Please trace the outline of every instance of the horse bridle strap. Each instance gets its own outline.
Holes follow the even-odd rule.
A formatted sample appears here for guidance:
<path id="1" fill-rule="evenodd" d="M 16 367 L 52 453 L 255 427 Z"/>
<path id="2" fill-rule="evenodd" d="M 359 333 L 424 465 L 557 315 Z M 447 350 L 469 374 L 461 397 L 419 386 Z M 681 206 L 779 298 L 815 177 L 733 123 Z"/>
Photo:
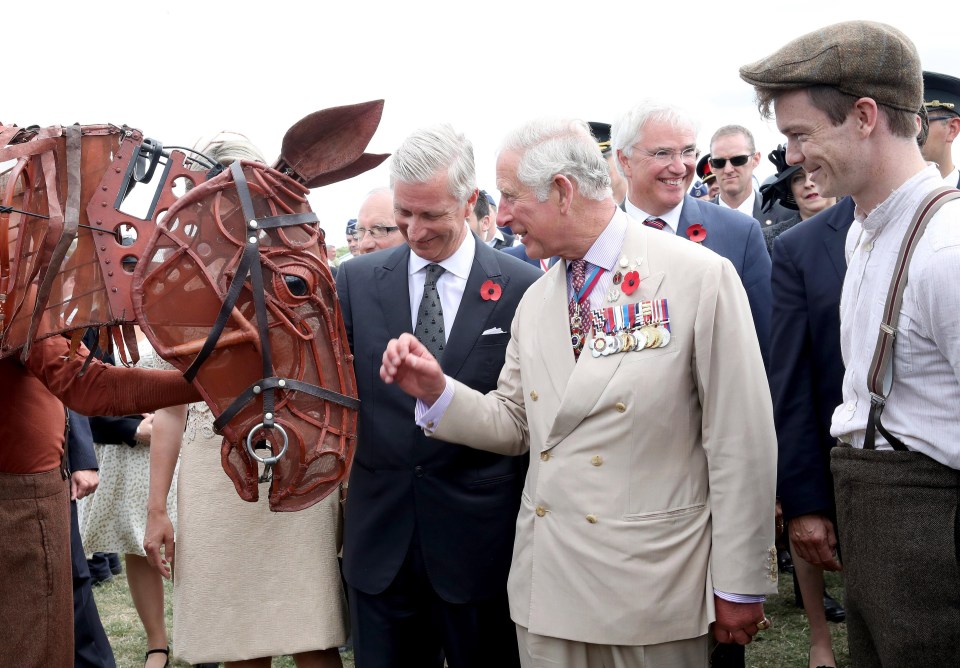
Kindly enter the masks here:
<path id="1" fill-rule="evenodd" d="M 353 410 L 360 410 L 360 400 L 346 396 L 328 389 L 293 379 L 276 377 L 270 377 L 258 381 L 249 387 L 235 399 L 214 422 L 214 428 L 218 432 L 248 403 L 264 391 L 278 388 L 287 391 L 303 392 L 323 400 L 329 401 Z"/>
<path id="2" fill-rule="evenodd" d="M 303 381 L 274 377 L 262 272 L 259 268 L 259 230 L 265 228 L 271 229 L 319 222 L 316 213 L 308 212 L 256 218 L 248 186 L 240 161 L 234 161 L 230 167 L 247 225 L 247 236 L 243 252 L 236 271 L 215 322 L 201 350 L 183 375 L 191 383 L 201 366 L 212 352 L 226 325 L 249 273 L 261 346 L 262 378 L 237 397 L 215 421 L 215 428 L 219 431 L 246 405 L 259 395 L 263 397 L 263 428 L 274 427 L 275 389 L 302 392 L 356 410 L 360 407 L 357 399 Z"/>

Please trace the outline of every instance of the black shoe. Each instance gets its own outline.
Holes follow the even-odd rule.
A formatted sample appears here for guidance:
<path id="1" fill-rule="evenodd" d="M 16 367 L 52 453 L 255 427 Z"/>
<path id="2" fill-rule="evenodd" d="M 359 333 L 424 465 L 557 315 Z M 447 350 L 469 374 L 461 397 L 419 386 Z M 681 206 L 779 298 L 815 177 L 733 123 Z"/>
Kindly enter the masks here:
<path id="1" fill-rule="evenodd" d="M 100 577 L 95 577 L 91 578 L 91 587 L 97 587 L 105 583 L 111 582 L 114 576 L 108 572 L 106 576 Z"/>
<path id="2" fill-rule="evenodd" d="M 824 595 L 824 608 L 827 621 L 836 623 L 845 621 L 846 616 L 845 611 L 842 605 L 825 592 Z"/>
<path id="3" fill-rule="evenodd" d="M 220 664 L 218 663 L 203 663 L 199 664 L 193 664 L 194 668 L 219 668 Z"/>
<path id="4" fill-rule="evenodd" d="M 110 572 L 114 575 L 119 575 L 123 572 L 121 561 L 117 553 L 109 553 L 106 555 L 109 566 Z"/>
<path id="5" fill-rule="evenodd" d="M 152 654 L 163 654 L 167 656 L 165 661 L 164 668 L 169 667 L 169 647 L 165 648 L 160 648 L 148 650 L 145 654 L 144 661 L 146 662 Z"/>

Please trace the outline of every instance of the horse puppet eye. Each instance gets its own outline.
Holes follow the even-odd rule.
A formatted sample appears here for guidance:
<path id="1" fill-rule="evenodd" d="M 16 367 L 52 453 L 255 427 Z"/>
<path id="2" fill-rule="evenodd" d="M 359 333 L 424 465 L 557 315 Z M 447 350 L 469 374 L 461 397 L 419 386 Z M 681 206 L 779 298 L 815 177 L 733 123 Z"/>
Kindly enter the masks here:
<path id="1" fill-rule="evenodd" d="M 292 295 L 296 297 L 306 297 L 309 293 L 309 287 L 307 281 L 301 277 L 296 275 L 286 274 L 283 278 L 287 288 Z"/>

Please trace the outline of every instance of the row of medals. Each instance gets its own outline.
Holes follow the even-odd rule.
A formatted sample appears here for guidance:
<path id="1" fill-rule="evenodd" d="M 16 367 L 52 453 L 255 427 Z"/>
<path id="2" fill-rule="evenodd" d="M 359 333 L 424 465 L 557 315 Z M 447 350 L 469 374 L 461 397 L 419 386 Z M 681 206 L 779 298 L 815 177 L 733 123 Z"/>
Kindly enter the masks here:
<path id="1" fill-rule="evenodd" d="M 594 358 L 614 354 L 663 347 L 670 342 L 671 337 L 668 319 L 652 320 L 653 304 L 648 301 L 637 304 L 636 320 L 632 327 L 625 327 L 617 331 L 601 334 L 601 332 L 608 329 L 603 309 L 594 310 L 590 329 L 596 333 L 588 345 Z M 571 344 L 578 353 L 582 351 L 587 334 L 580 311 L 578 304 L 571 325 Z"/>

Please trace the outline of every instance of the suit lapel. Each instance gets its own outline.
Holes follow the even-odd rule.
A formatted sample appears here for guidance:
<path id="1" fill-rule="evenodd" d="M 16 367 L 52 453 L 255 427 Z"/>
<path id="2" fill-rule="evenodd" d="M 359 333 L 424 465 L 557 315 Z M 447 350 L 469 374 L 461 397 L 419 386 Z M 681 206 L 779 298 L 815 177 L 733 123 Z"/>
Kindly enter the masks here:
<path id="1" fill-rule="evenodd" d="M 594 358 L 589 348 L 585 347 L 571 373 L 563 379 L 565 385 L 557 415 L 546 441 L 546 448 L 553 447 L 579 425 L 594 406 L 616 372 L 627 353 Z M 641 279 L 638 291 L 626 298 L 622 297 L 615 302 L 604 300 L 604 306 L 613 306 L 653 299 L 656 295 L 664 276 L 663 272 L 651 273 L 647 249 L 647 236 L 661 233 L 653 230 L 644 230 L 632 220 L 628 226 L 621 255 L 627 257 L 631 262 L 638 257 L 642 259 L 637 270 Z M 547 368 L 551 369 L 551 361 L 546 358 Z M 544 345 L 544 356 L 550 354 Z M 565 296 L 566 288 L 564 280 L 562 287 Z M 558 364 L 555 357 L 552 364 Z"/>
<path id="2" fill-rule="evenodd" d="M 481 287 L 485 281 L 492 280 L 500 285 L 502 290 L 508 290 L 509 276 L 502 275 L 495 251 L 476 238 L 475 256 L 459 308 L 444 350 L 441 365 L 445 373 L 452 377 L 456 377 L 468 355 L 477 343 L 483 331 L 487 329 L 491 315 L 499 305 L 498 301 L 481 299 Z"/>
<path id="3" fill-rule="evenodd" d="M 566 274 L 566 263 L 558 262 L 559 267 L 552 267 L 545 278 L 546 284 L 543 304 L 537 315 L 541 329 L 532 333 L 537 341 L 537 348 L 541 356 L 541 363 L 546 370 L 556 394 L 562 398 L 567 389 L 569 379 L 575 368 L 575 362 L 571 346 Z"/>
<path id="4" fill-rule="evenodd" d="M 405 243 L 393 250 L 383 251 L 385 257 L 382 265 L 375 267 L 374 274 L 377 287 L 376 292 L 390 338 L 397 338 L 401 333 L 413 331 L 411 319 L 408 273 L 410 250 Z"/>
<path id="5" fill-rule="evenodd" d="M 845 278 L 846 270 L 845 243 L 847 234 L 854 217 L 855 206 L 851 198 L 847 197 L 843 199 L 825 213 L 832 214 L 827 222 L 831 230 L 824 238 L 823 242 L 826 247 L 827 253 L 841 281 Z"/>

